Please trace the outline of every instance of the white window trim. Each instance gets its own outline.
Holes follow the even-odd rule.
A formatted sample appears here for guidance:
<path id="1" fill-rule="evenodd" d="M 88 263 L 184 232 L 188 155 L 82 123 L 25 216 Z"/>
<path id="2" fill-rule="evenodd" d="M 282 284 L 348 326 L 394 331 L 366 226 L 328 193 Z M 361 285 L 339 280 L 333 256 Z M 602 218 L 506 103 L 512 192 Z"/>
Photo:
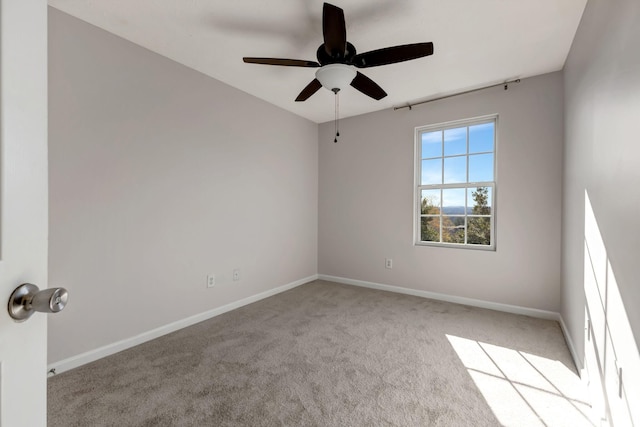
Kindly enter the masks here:
<path id="1" fill-rule="evenodd" d="M 413 242 L 415 246 L 425 246 L 492 251 L 496 251 L 496 223 L 497 211 L 496 204 L 498 175 L 497 177 L 498 129 L 499 124 L 498 113 L 482 116 L 417 127 L 414 134 L 414 193 L 413 216 Z M 494 142 L 493 181 L 487 182 L 472 182 L 436 185 L 432 188 L 466 188 L 491 187 L 491 208 L 492 213 L 490 221 L 491 233 L 491 245 L 477 245 L 465 243 L 461 244 L 440 242 L 429 242 L 421 240 L 421 226 L 420 222 L 421 216 L 419 210 L 421 206 L 421 190 L 425 187 L 421 183 L 421 134 L 427 132 L 435 130 L 444 130 L 489 122 L 494 121 Z M 465 209 L 467 200 L 465 196 Z M 467 161 L 467 173 L 469 164 Z M 442 173 L 444 174 L 444 167 Z"/>

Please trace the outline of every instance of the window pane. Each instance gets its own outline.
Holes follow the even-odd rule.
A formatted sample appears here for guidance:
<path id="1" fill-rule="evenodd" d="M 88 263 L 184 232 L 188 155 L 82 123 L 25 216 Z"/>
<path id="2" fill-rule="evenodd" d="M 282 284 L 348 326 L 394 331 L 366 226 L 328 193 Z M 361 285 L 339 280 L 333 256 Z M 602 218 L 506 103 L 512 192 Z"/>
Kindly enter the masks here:
<path id="1" fill-rule="evenodd" d="M 421 201 L 421 214 L 440 214 L 440 190 L 438 189 L 436 190 L 422 190 Z"/>
<path id="2" fill-rule="evenodd" d="M 497 126 L 495 120 L 487 118 L 478 120 L 473 119 L 452 124 L 444 124 L 439 127 L 431 126 L 420 129 L 416 136 L 416 150 L 420 155 L 418 159 L 420 170 L 416 187 L 418 200 L 418 224 L 420 228 L 416 243 L 450 244 L 459 247 L 470 246 L 476 249 L 493 248 L 494 244 L 491 240 L 493 234 L 495 175 L 496 159 L 495 155 Z"/>
<path id="3" fill-rule="evenodd" d="M 466 175 L 467 177 L 467 171 L 466 156 L 461 156 L 457 157 L 450 157 L 444 159 L 444 183 L 463 183 L 467 182 Z"/>
<path id="4" fill-rule="evenodd" d="M 438 131 L 436 132 L 430 132 L 422 134 L 422 158 L 442 157 L 442 131 Z"/>
<path id="5" fill-rule="evenodd" d="M 494 123 L 492 122 L 469 127 L 469 152 L 471 153 L 486 152 L 493 151 L 494 141 Z"/>
<path id="6" fill-rule="evenodd" d="M 440 184 L 442 183 L 442 159 L 435 159 L 433 160 L 422 160 L 421 181 L 421 185 Z"/>
<path id="7" fill-rule="evenodd" d="M 439 217 L 421 217 L 421 241 L 425 241 L 440 242 L 440 221 Z"/>
<path id="8" fill-rule="evenodd" d="M 443 242 L 452 243 L 464 243 L 465 223 L 465 216 L 444 216 L 442 223 L 442 236 Z"/>
<path id="9" fill-rule="evenodd" d="M 468 244 L 485 245 L 490 245 L 491 243 L 490 238 L 491 234 L 490 219 L 489 217 L 468 217 L 468 237 L 467 242 Z"/>
<path id="10" fill-rule="evenodd" d="M 468 213 L 474 215 L 491 215 L 492 187 L 478 187 L 476 188 L 471 188 L 467 189 L 467 199 Z"/>
<path id="11" fill-rule="evenodd" d="M 442 210 L 445 215 L 464 215 L 465 211 L 465 188 L 456 188 L 454 189 L 443 189 L 443 206 Z"/>
<path id="12" fill-rule="evenodd" d="M 469 155 L 469 182 L 480 182 L 493 181 L 493 168 L 494 170 L 493 161 L 493 153 L 489 154 Z"/>
<path id="13" fill-rule="evenodd" d="M 444 155 L 447 156 L 467 153 L 466 139 L 467 135 L 467 127 L 462 128 L 448 129 L 444 131 Z"/>

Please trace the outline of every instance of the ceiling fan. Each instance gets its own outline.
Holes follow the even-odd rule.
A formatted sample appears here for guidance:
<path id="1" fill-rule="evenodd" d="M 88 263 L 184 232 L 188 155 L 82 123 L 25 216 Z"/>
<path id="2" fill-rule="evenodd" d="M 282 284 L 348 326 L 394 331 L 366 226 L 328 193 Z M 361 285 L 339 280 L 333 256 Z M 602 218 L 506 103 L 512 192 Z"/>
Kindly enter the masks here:
<path id="1" fill-rule="evenodd" d="M 379 100 L 387 96 L 386 92 L 372 80 L 355 69 L 358 68 L 367 68 L 401 62 L 428 56 L 433 54 L 433 42 L 409 44 L 390 47 L 357 54 L 354 46 L 346 39 L 346 28 L 343 9 L 324 2 L 322 23 L 324 41 L 317 50 L 317 61 L 290 59 L 254 57 L 244 57 L 243 62 L 249 63 L 284 66 L 319 68 L 316 72 L 316 78 L 303 89 L 295 101 L 305 101 L 323 86 L 337 94 L 340 90 L 349 85 L 372 98 Z"/>

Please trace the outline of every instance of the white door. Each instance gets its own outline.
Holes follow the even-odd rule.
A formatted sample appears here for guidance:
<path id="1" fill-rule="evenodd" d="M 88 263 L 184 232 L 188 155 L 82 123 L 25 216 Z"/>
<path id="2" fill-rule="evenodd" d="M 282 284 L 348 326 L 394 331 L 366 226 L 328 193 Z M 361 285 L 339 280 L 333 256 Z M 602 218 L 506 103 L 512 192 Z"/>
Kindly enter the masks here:
<path id="1" fill-rule="evenodd" d="M 42 289 L 47 288 L 47 236 L 48 232 L 47 155 L 47 0 L 0 0 L 0 426 L 5 427 L 33 427 L 46 426 L 46 384 L 47 346 L 46 342 L 47 314 L 37 313 L 21 324 L 12 320 L 7 309 L 10 295 L 17 286 L 26 282 L 35 284 Z"/>

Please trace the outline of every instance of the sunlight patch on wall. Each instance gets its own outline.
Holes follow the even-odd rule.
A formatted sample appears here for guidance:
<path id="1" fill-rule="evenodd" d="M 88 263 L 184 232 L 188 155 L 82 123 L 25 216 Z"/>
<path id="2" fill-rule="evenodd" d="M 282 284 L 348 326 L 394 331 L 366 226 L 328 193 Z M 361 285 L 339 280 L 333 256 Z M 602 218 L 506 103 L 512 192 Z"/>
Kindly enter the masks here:
<path id="1" fill-rule="evenodd" d="M 586 391 L 579 377 L 561 362 L 520 351 L 447 334 L 447 338 L 496 417 L 502 426 L 594 426 L 590 418 L 591 409 L 587 401 Z"/>
<path id="2" fill-rule="evenodd" d="M 640 408 L 632 402 L 640 402 L 640 354 L 626 312 L 624 304 L 598 223 L 587 191 L 585 190 L 584 268 L 585 316 L 586 321 L 585 364 L 590 381 L 590 387 L 593 399 L 604 399 L 603 403 L 593 400 L 601 408 L 600 417 L 608 420 L 613 425 L 629 426 L 640 425 Z"/>

